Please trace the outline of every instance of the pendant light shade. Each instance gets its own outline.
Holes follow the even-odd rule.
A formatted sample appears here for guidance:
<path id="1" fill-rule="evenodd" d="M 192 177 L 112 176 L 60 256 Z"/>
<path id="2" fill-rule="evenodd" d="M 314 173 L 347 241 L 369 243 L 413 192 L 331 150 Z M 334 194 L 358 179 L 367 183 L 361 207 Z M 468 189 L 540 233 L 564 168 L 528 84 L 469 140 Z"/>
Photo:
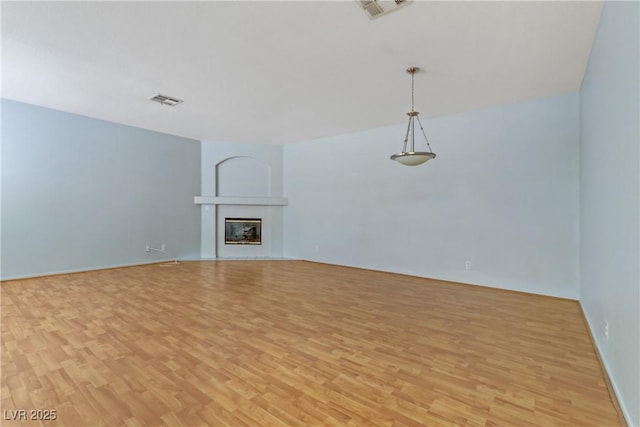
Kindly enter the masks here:
<path id="1" fill-rule="evenodd" d="M 404 165 L 410 166 L 414 166 L 422 164 L 436 157 L 435 153 L 429 152 L 401 152 L 391 156 L 391 159 L 396 161 Z"/>
<path id="2" fill-rule="evenodd" d="M 390 158 L 406 166 L 414 166 L 422 164 L 436 157 L 431 148 L 419 118 L 419 112 L 414 111 L 414 79 L 415 73 L 420 69 L 417 67 L 411 67 L 406 70 L 411 75 L 412 81 L 412 89 L 411 96 L 412 100 L 411 111 L 406 114 L 409 116 L 409 121 L 404 141 L 403 147 L 401 152 L 392 155 Z M 416 120 L 425 140 L 428 151 L 415 151 L 415 124 Z"/>

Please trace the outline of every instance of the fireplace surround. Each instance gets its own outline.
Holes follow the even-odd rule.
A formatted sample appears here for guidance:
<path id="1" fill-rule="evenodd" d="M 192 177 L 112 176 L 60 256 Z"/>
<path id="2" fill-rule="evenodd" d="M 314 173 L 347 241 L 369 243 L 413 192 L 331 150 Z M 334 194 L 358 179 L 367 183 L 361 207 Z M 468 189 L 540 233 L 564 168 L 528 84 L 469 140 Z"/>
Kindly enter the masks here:
<path id="1" fill-rule="evenodd" d="M 248 146 L 232 143 L 202 141 L 202 172 L 201 195 L 195 197 L 194 202 L 201 206 L 201 258 L 244 259 L 282 257 L 283 233 L 283 209 L 288 203 L 288 199 L 282 196 L 282 154 L 280 149 L 269 146 L 259 145 Z M 260 239 L 236 236 L 230 239 L 227 231 L 229 227 L 227 219 L 260 220 Z M 253 231 L 250 227 L 246 229 L 246 236 L 252 235 Z M 235 224 L 231 228 L 240 230 Z"/>

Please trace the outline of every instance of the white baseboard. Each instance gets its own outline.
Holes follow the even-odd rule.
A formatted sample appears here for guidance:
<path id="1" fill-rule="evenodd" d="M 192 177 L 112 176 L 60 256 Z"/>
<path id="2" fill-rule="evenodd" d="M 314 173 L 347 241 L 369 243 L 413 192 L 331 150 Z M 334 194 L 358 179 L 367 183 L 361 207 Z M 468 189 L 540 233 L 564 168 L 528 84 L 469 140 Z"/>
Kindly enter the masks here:
<path id="1" fill-rule="evenodd" d="M 614 395 L 613 397 L 616 401 L 617 405 L 620 409 L 621 412 L 628 427 L 640 427 L 632 422 L 631 417 L 623 402 L 619 389 L 611 373 L 611 370 L 605 357 L 604 356 L 599 344 L 595 337 L 595 329 L 593 328 L 581 302 L 579 302 L 583 315 L 589 329 L 593 343 L 599 359 L 603 367 L 604 373 L 607 377 L 606 379 L 610 385 Z"/>
<path id="2" fill-rule="evenodd" d="M 94 271 L 117 268 L 121 268 L 139 266 L 154 264 L 159 264 L 176 261 L 181 262 L 215 261 L 230 261 L 228 260 L 241 261 L 243 260 L 248 261 L 262 260 L 266 261 L 289 260 L 297 260 L 293 258 L 278 257 L 234 258 L 177 258 L 158 259 L 151 261 L 139 262 L 133 263 L 117 264 L 101 266 L 95 266 L 84 268 L 64 270 L 58 270 L 54 271 L 22 275 L 4 277 L 0 277 L 0 281 L 7 281 L 59 275 L 78 273 Z"/>
<path id="3" fill-rule="evenodd" d="M 131 267 L 170 262 L 174 261 L 174 258 L 169 258 L 167 259 L 158 259 L 151 261 L 140 262 L 120 264 L 116 264 L 101 266 L 95 266 L 77 269 L 61 270 L 22 275 L 11 276 L 7 277 L 1 277 L 0 281 L 20 280 L 25 279 L 50 276 L 69 274 L 86 272 L 118 268 Z"/>

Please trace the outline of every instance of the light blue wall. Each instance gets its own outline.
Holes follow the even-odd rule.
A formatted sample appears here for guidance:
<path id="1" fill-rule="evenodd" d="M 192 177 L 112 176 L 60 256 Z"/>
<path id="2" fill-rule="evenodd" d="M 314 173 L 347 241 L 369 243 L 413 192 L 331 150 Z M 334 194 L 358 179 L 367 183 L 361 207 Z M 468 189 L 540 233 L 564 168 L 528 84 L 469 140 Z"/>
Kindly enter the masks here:
<path id="1" fill-rule="evenodd" d="M 640 39 L 639 19 L 640 9 L 638 2 L 607 2 L 604 7 L 597 35 L 581 90 L 580 167 L 581 253 L 581 302 L 628 421 L 634 426 L 640 426 L 640 353 L 640 293 L 639 206 L 640 200 L 639 169 Z M 605 321 L 609 327 L 609 339 L 605 337 Z"/>
<path id="2" fill-rule="evenodd" d="M 193 202 L 193 196 L 200 192 L 200 143 L 195 141 L 6 100 L 2 100 L 2 163 L 1 228 L 2 236 L 1 275 L 3 279 L 149 262 L 158 260 L 198 256 L 200 243 L 199 209 Z M 163 254 L 144 251 L 147 243 L 158 246 L 164 242 L 167 252 Z"/>
<path id="3" fill-rule="evenodd" d="M 406 124 L 284 146 L 284 195 L 290 198 L 290 206 L 285 208 L 285 256 L 490 286 L 578 299 L 579 170 L 578 165 L 579 99 L 577 93 L 563 96 L 422 121 L 438 158 L 422 166 L 406 167 L 389 160 L 389 155 L 400 150 Z M 465 270 L 465 261 L 471 261 L 471 270 Z"/>

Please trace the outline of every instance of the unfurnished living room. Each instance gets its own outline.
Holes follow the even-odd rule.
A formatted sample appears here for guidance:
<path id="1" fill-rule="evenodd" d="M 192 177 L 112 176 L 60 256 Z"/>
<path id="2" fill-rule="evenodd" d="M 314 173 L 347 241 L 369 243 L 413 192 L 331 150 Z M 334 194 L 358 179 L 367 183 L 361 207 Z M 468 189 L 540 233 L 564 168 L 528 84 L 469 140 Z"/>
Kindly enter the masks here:
<path id="1" fill-rule="evenodd" d="M 1 351 L 0 426 L 640 426 L 640 33 L 638 1 L 345 1 L 171 1 L 117 2 L 1 1 Z"/>

